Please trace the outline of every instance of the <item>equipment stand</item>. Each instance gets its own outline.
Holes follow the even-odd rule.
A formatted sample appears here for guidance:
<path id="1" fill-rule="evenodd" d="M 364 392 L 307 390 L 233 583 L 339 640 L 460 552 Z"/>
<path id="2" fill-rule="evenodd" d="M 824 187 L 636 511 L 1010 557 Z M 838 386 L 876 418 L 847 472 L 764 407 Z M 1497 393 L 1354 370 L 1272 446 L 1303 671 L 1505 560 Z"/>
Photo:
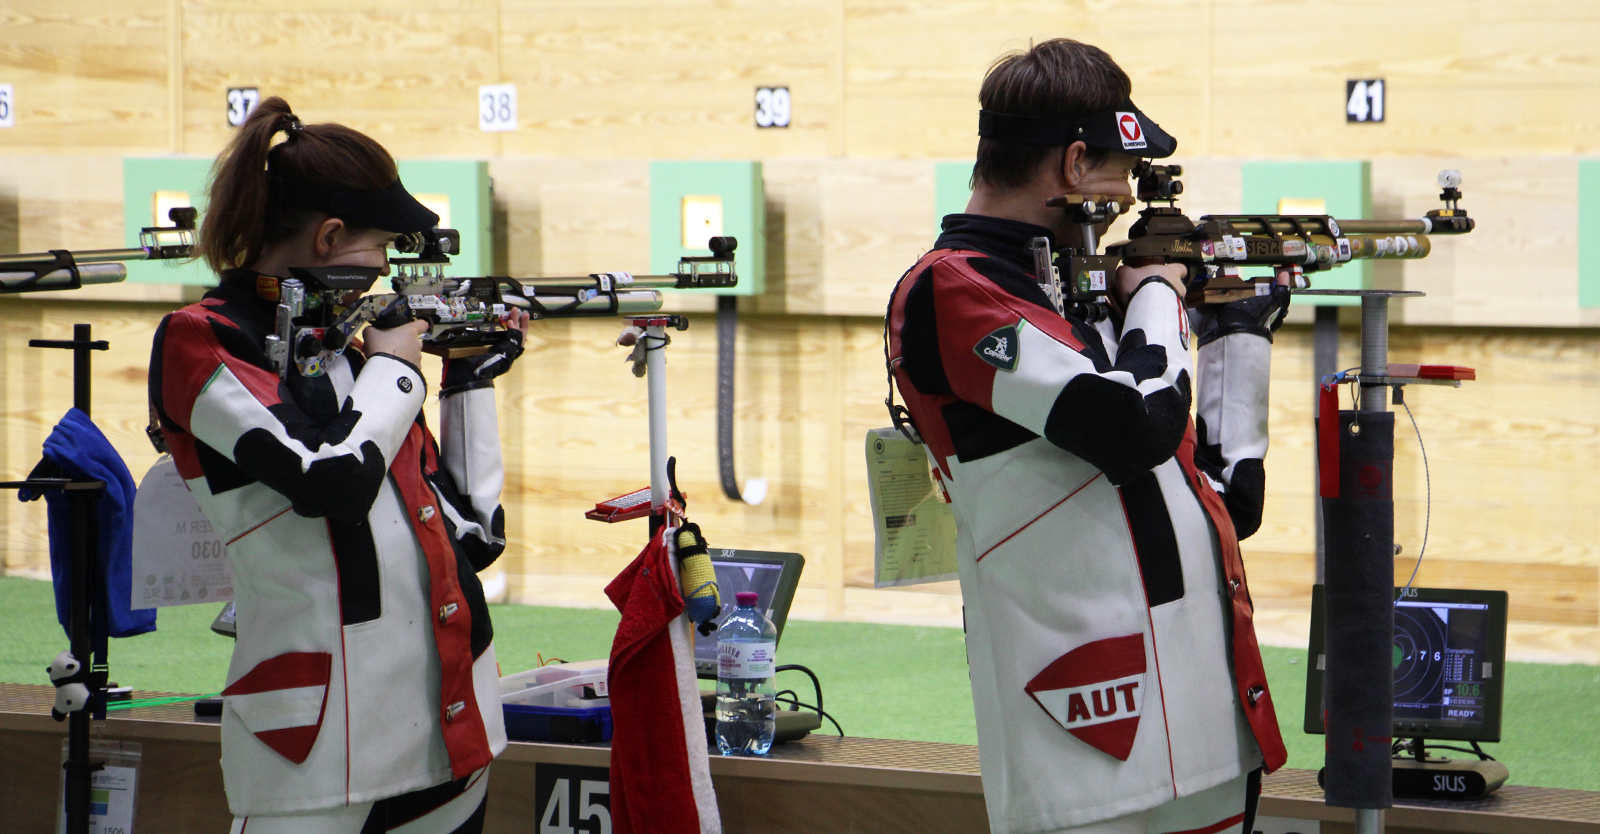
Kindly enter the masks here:
<path id="1" fill-rule="evenodd" d="M 684 500 L 675 483 L 675 462 L 668 454 L 667 435 L 668 423 L 666 405 L 665 351 L 668 341 L 666 327 L 681 331 L 688 329 L 688 319 L 682 316 L 671 315 L 632 318 L 630 324 L 645 331 L 641 339 L 644 349 L 648 404 L 648 425 L 650 473 L 650 537 L 663 526 L 671 526 L 682 518 Z M 643 513 L 620 514 L 610 519 L 589 515 L 600 520 L 623 520 Z"/>
<path id="2" fill-rule="evenodd" d="M 103 481 L 74 481 L 67 478 L 31 477 L 22 481 L 0 482 L 0 489 L 26 489 L 38 492 L 54 489 L 66 490 L 70 500 L 71 534 L 71 578 L 68 631 L 70 652 L 89 673 L 87 684 L 90 694 L 89 702 L 69 715 L 68 756 L 65 768 L 65 810 L 67 834 L 89 834 L 92 773 L 101 768 L 90 761 L 91 722 L 96 713 L 103 720 L 108 669 L 105 649 L 94 650 L 93 622 L 106 616 L 103 583 L 98 581 L 95 554 L 97 550 L 96 508 L 106 485 Z M 109 349 L 107 341 L 92 341 L 90 324 L 75 324 L 73 340 L 30 340 L 29 347 L 73 349 L 74 353 L 74 407 L 88 415 L 90 411 L 91 389 L 90 351 Z"/>
<path id="3" fill-rule="evenodd" d="M 669 496 L 667 465 L 667 428 L 665 362 L 666 333 L 663 323 L 645 323 L 646 374 L 648 398 L 648 432 L 650 452 L 650 472 L 651 506 L 654 511 L 663 507 Z"/>
<path id="4" fill-rule="evenodd" d="M 1388 375 L 1388 298 L 1395 296 L 1418 296 L 1418 292 L 1356 290 L 1348 291 L 1310 291 L 1296 294 L 1360 296 L 1362 304 L 1360 395 L 1356 410 L 1338 411 L 1336 382 L 1324 379 L 1318 429 L 1327 603 L 1326 736 L 1326 803 L 1356 809 L 1356 832 L 1378 834 L 1384 830 L 1384 810 L 1393 803 L 1391 740 L 1393 718 L 1391 652 L 1393 636 L 1393 504 L 1392 485 L 1394 416 L 1387 410 L 1387 385 L 1396 384 Z"/>

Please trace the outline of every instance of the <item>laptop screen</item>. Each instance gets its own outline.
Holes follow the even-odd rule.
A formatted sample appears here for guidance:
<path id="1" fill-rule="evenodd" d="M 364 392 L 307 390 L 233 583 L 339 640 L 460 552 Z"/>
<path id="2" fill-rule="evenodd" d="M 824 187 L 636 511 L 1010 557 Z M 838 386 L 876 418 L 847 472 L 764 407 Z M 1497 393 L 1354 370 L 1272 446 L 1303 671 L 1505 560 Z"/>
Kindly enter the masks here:
<path id="1" fill-rule="evenodd" d="M 760 597 L 757 606 L 775 625 L 780 641 L 804 561 L 800 554 L 712 549 L 710 556 L 716 575 L 722 606 L 715 621 L 719 626 L 736 608 L 736 593 L 754 591 Z M 717 669 L 717 632 L 713 631 L 706 636 L 696 632 L 695 661 L 697 674 L 714 677 Z"/>

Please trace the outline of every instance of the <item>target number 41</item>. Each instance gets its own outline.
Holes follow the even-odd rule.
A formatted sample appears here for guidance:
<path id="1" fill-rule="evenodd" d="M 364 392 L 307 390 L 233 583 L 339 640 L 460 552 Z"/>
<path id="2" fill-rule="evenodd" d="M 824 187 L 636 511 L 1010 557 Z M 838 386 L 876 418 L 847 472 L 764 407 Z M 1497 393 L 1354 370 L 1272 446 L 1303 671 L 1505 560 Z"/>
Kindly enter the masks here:
<path id="1" fill-rule="evenodd" d="M 1346 116 L 1348 122 L 1383 122 L 1385 118 L 1385 83 L 1383 79 L 1371 79 L 1367 80 L 1347 80 Z"/>

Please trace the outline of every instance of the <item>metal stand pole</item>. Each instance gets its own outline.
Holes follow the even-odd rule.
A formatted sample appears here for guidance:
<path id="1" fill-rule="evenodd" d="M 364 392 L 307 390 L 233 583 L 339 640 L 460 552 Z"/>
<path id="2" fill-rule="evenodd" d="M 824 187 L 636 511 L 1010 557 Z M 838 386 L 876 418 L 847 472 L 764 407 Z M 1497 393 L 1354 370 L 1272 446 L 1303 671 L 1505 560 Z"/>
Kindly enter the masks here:
<path id="1" fill-rule="evenodd" d="M 90 604 L 94 594 L 92 558 L 95 493 L 87 491 L 70 491 L 69 495 L 72 536 L 71 569 L 73 579 L 70 590 L 69 617 L 69 643 L 71 651 L 85 669 L 90 669 L 92 648 Z M 98 695 L 92 674 L 90 703 L 69 715 L 68 758 L 65 766 L 65 809 L 67 834 L 88 834 L 93 767 L 90 758 L 90 740 L 92 713 Z"/>
<path id="2" fill-rule="evenodd" d="M 1362 377 L 1387 377 L 1388 327 L 1388 298 L 1380 296 L 1364 296 L 1362 300 L 1361 357 Z M 1360 387 L 1359 411 L 1365 413 L 1388 411 L 1388 386 L 1363 383 Z M 1380 808 L 1362 808 L 1356 810 L 1356 834 L 1382 834 L 1385 828 L 1384 810 Z M 1388 632 L 1392 641 L 1393 623 L 1391 601 L 1388 595 L 1392 593 L 1392 560 L 1384 582 L 1385 597 L 1384 602 L 1390 613 Z M 1392 426 L 1391 422 L 1390 466 L 1384 475 L 1391 485 L 1391 498 L 1387 548 L 1392 554 L 1393 540 L 1392 513 Z M 1391 717 L 1381 734 L 1387 738 L 1392 721 L 1392 676 L 1386 673 L 1382 679 L 1390 683 L 1387 700 L 1391 710 Z M 1385 779 L 1392 789 L 1392 771 Z"/>
<path id="3" fill-rule="evenodd" d="M 667 472 L 668 457 L 665 364 L 665 344 L 667 339 L 665 329 L 662 325 L 651 325 L 646 328 L 646 368 L 650 457 L 650 475 L 651 505 L 653 509 L 660 509 L 668 500 L 669 482 Z"/>

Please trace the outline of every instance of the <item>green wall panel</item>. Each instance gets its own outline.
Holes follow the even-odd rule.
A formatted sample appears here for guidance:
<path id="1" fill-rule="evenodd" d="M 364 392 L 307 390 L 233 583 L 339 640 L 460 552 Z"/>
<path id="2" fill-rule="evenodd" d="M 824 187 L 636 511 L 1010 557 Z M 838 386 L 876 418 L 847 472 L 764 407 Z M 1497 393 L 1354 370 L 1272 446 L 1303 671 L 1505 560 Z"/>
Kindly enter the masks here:
<path id="1" fill-rule="evenodd" d="M 1578 230 L 1579 236 L 1578 259 L 1578 302 L 1580 308 L 1600 307 L 1600 160 L 1580 160 L 1578 166 Z"/>
<path id="2" fill-rule="evenodd" d="M 1328 160 L 1324 161 L 1252 161 L 1241 164 L 1242 210 L 1244 214 L 1277 214 L 1279 200 L 1284 198 L 1323 199 L 1329 214 L 1337 219 L 1366 219 L 1371 217 L 1370 164 L 1364 160 Z M 1317 274 L 1313 277 L 1315 289 L 1364 289 L 1370 287 L 1370 262 L 1362 261 Z M 1359 305 L 1359 298 L 1319 298 L 1314 302 L 1319 305 Z"/>
<path id="3" fill-rule="evenodd" d="M 685 196 L 717 196 L 721 198 L 723 235 L 735 237 L 739 243 L 735 252 L 739 284 L 730 290 L 685 290 L 681 292 L 708 293 L 723 295 L 758 295 L 764 291 L 765 245 L 765 214 L 762 164 L 756 161 L 653 161 L 650 166 L 650 267 L 653 274 L 675 274 L 680 257 L 710 255 L 709 249 L 685 249 L 682 244 L 682 201 Z"/>
<path id="4" fill-rule="evenodd" d="M 130 157 L 123 159 L 124 246 L 138 246 L 140 228 L 157 225 L 169 225 L 170 221 L 164 217 L 157 221 L 153 212 L 153 197 L 156 191 L 181 191 L 189 194 L 194 207 L 204 212 L 206 182 L 212 162 L 212 157 L 184 156 Z M 128 262 L 128 283 L 212 285 L 216 282 L 214 274 L 201 261 Z"/>
<path id="5" fill-rule="evenodd" d="M 462 253 L 453 259 L 447 274 L 464 277 L 487 275 L 492 269 L 491 200 L 487 162 L 467 160 L 399 160 L 398 165 L 402 181 L 413 194 L 437 194 L 449 197 L 451 225 L 461 232 Z M 156 191 L 187 191 L 193 204 L 204 214 L 206 184 L 213 159 L 206 156 L 125 157 L 123 167 L 125 246 L 138 245 L 139 229 L 153 224 L 152 197 Z M 129 282 L 213 285 L 216 277 L 201 261 L 183 262 L 129 262 Z"/>
<path id="6" fill-rule="evenodd" d="M 461 233 L 461 254 L 451 258 L 451 265 L 445 274 L 455 277 L 487 276 L 493 271 L 492 256 L 492 199 L 487 161 L 470 160 L 398 160 L 401 181 L 413 195 L 441 194 L 449 197 L 450 225 Z"/>
<path id="7" fill-rule="evenodd" d="M 935 226 L 936 234 L 940 229 L 943 218 L 949 214 L 964 213 L 971 195 L 969 184 L 974 166 L 973 161 L 942 161 L 935 163 L 934 179 L 935 189 Z"/>

